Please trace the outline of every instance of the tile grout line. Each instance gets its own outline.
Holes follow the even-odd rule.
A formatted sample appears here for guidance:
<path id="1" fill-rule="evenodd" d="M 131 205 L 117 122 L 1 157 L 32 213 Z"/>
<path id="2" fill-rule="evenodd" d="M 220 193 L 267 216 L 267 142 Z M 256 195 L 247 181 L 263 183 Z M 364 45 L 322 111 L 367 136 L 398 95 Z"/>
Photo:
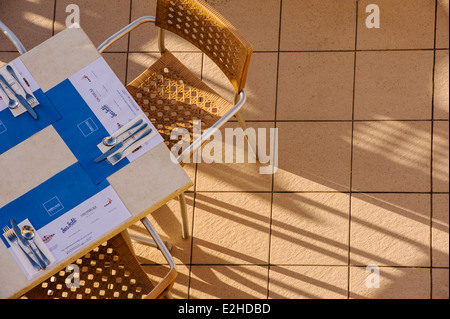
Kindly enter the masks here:
<path id="1" fill-rule="evenodd" d="M 339 53 L 362 52 L 386 52 L 407 51 L 435 51 L 433 50 L 442 51 L 449 50 L 450 48 L 435 48 L 437 49 L 429 48 L 407 48 L 403 49 L 370 49 L 348 50 L 278 50 L 280 51 L 270 50 L 264 51 L 254 50 L 253 53 L 262 54 L 267 53 L 267 54 L 280 52 L 281 53 Z M 159 53 L 159 50 L 130 50 L 129 53 Z M 202 53 L 201 51 L 193 50 L 175 50 L 171 53 Z M 113 51 L 107 51 L 110 53 L 125 53 L 125 51 Z M 0 52 L 14 52 L 16 51 L 4 50 L 0 50 Z"/>
<path id="2" fill-rule="evenodd" d="M 273 51 L 270 50 L 266 51 L 258 51 L 256 50 L 252 52 L 257 54 L 283 53 L 340 53 L 363 52 L 397 52 L 420 51 L 446 51 L 450 50 L 450 48 L 435 48 L 437 49 L 429 48 L 413 48 L 411 49 L 386 49 L 372 50 L 368 49 L 364 50 L 326 50 L 294 51 L 285 51 L 287 50 Z M 159 51 L 155 50 L 129 50 L 128 53 L 159 53 Z M 171 53 L 201 53 L 201 51 L 185 50 L 175 50 Z M 107 53 L 127 53 L 127 51 L 119 50 L 108 50 Z M 0 50 L 1 53 L 11 53 L 18 52 L 15 50 Z"/>
<path id="3" fill-rule="evenodd" d="M 240 194 L 238 193 L 246 194 L 244 193 L 255 194 L 268 194 L 272 193 L 277 194 L 351 194 L 407 194 L 414 195 L 412 194 L 419 195 L 430 195 L 431 192 L 425 192 L 413 191 L 409 192 L 405 191 L 351 191 L 353 192 L 347 191 L 313 191 L 314 190 L 308 191 L 273 191 L 269 190 L 263 191 L 254 191 L 236 190 L 222 191 L 216 190 L 208 191 L 202 190 L 200 191 L 196 191 L 196 193 L 206 194 L 215 193 L 228 193 L 230 194 L 235 193 Z M 450 192 L 433 192 L 435 194 L 448 195 Z M 186 193 L 194 194 L 194 191 L 186 191 Z"/>
<path id="4" fill-rule="evenodd" d="M 228 267 L 233 266 L 253 266 L 264 267 L 269 266 L 265 263 L 207 263 L 185 264 L 180 262 L 176 265 L 208 266 L 224 266 Z M 280 267 L 292 266 L 307 267 L 339 267 L 346 268 L 349 266 L 345 264 L 325 264 L 317 263 L 319 264 L 301 263 L 278 263 L 274 264 L 271 264 L 271 266 Z M 379 268 L 395 268 L 418 269 L 440 269 L 445 270 L 450 268 L 446 266 L 441 266 L 433 267 L 427 266 L 405 265 L 378 265 Z M 141 264 L 147 266 L 168 266 L 168 263 L 153 263 L 149 264 Z M 360 268 L 365 268 L 368 266 L 361 264 L 356 264 L 351 267 Z"/>
<path id="5" fill-rule="evenodd" d="M 278 94 L 280 63 L 281 36 L 282 26 L 282 16 L 283 0 L 280 0 L 279 17 L 278 43 L 277 58 L 277 70 L 275 88 L 275 100 L 274 121 L 273 125 L 275 130 L 274 143 L 274 150 L 279 148 L 275 148 L 275 146 L 278 142 L 277 141 L 278 137 L 277 128 L 277 114 Z M 270 205 L 269 228 L 269 239 L 267 267 L 267 279 L 266 294 L 266 298 L 269 299 L 270 291 L 270 284 L 271 252 L 272 233 L 273 215 L 274 187 L 274 181 L 275 183 L 274 174 L 274 167 L 272 168 L 271 185 L 271 201 Z M 272 156 L 278 156 L 277 154 Z"/>
<path id="6" fill-rule="evenodd" d="M 191 232 L 190 241 L 191 239 L 190 247 L 189 262 L 190 260 L 189 269 L 188 284 L 187 299 L 190 299 L 191 284 L 192 274 L 192 265 L 193 267 L 192 259 L 194 247 L 193 245 L 194 237 L 194 225 L 196 205 L 197 189 L 198 167 L 198 161 L 196 161 L 195 165 L 194 184 L 193 201 L 191 225 Z M 205 61 L 204 57 L 204 54 L 202 51 L 201 56 L 202 59 L 201 64 L 200 77 L 203 82 L 204 63 Z M 193 157 L 198 156 L 198 152 L 195 152 L 197 153 L 193 155 Z"/>
<path id="7" fill-rule="evenodd" d="M 430 246 L 429 250 L 430 258 L 430 299 L 432 299 L 433 293 L 433 248 L 433 235 L 432 237 L 433 229 L 433 155 L 434 147 L 433 149 L 434 137 L 434 107 L 435 99 L 434 101 L 435 87 L 435 82 L 436 60 L 436 46 L 437 38 L 436 34 L 437 24 L 437 14 L 438 0 L 435 0 L 435 6 L 434 29 L 434 52 L 433 56 L 432 77 L 431 107 L 431 134 L 430 149 L 430 232 L 429 236 L 430 240 Z"/>
<path id="8" fill-rule="evenodd" d="M 352 202 L 352 192 L 353 184 L 352 186 L 353 174 L 352 175 L 353 167 L 353 161 L 354 153 L 353 155 L 354 143 L 355 109 L 356 83 L 357 52 L 357 46 L 358 24 L 358 16 L 359 12 L 358 1 L 355 1 L 355 9 L 356 13 L 355 22 L 355 40 L 354 47 L 355 45 L 354 59 L 353 86 L 352 109 L 351 132 L 351 139 L 350 166 L 349 195 L 348 218 L 348 241 L 347 270 L 347 299 L 350 299 L 350 286 L 351 254 L 351 224 Z"/>

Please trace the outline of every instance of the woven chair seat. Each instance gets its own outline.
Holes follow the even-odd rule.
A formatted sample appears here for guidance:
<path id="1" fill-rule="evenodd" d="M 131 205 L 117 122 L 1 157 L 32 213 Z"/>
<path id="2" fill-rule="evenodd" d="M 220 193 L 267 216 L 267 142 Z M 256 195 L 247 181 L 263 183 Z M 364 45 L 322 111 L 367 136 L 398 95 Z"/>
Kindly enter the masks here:
<path id="1" fill-rule="evenodd" d="M 133 81 L 127 85 L 127 89 L 134 99 L 157 129 L 170 149 L 179 140 L 171 140 L 170 135 L 175 128 L 185 128 L 190 134 L 190 145 L 194 139 L 194 121 L 201 120 L 201 132 L 196 132 L 198 138 L 206 129 L 210 127 L 234 106 L 223 98 L 201 80 L 170 52 L 166 50 L 157 61 Z"/>
<path id="2" fill-rule="evenodd" d="M 30 299 L 127 299 L 160 298 L 173 286 L 177 273 L 175 269 L 171 271 L 164 282 L 165 288 L 160 291 L 155 291 L 155 286 L 144 271 L 135 256 L 122 234 L 119 234 L 109 240 L 96 248 L 74 263 L 79 267 L 80 273 L 79 281 L 80 287 L 68 289 L 65 280 L 69 274 L 63 270 L 58 273 L 25 294 L 23 297 Z"/>

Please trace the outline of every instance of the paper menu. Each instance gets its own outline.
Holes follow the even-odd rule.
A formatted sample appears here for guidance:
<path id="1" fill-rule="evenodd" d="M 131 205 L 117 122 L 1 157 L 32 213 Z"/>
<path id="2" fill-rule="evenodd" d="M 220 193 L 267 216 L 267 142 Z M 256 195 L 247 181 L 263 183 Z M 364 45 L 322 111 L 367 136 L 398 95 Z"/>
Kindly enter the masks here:
<path id="1" fill-rule="evenodd" d="M 69 79 L 72 84 L 110 135 L 112 135 L 128 123 L 140 115 L 156 133 L 157 131 L 150 121 L 103 58 L 101 57 L 83 69 L 72 75 Z M 139 150 L 130 154 L 127 158 L 132 161 L 163 141 L 159 133 L 153 135 Z"/>
<path id="2" fill-rule="evenodd" d="M 77 206 L 38 230 L 37 231 L 56 260 L 60 261 L 99 238 L 131 217 L 131 215 L 112 187 L 109 186 Z"/>
<path id="3" fill-rule="evenodd" d="M 62 261 L 82 248 L 87 246 L 131 217 L 131 215 L 112 187 L 108 186 L 96 194 L 39 229 L 36 229 L 35 238 L 35 242 L 51 262 L 48 268 L 51 268 L 52 264 Z M 9 244 L 9 250 L 28 279 L 35 277 L 42 270 L 35 270 L 18 245 L 9 241 L 5 235 L 5 239 Z M 44 203 L 44 208 L 50 213 L 55 213 L 64 207 L 62 203 L 57 197 Z M 28 218 L 18 223 L 19 229 L 24 225 L 33 225 Z M 31 257 L 35 259 L 28 248 L 20 244 Z M 31 215 L 30 219 L 35 219 L 39 217 Z"/>

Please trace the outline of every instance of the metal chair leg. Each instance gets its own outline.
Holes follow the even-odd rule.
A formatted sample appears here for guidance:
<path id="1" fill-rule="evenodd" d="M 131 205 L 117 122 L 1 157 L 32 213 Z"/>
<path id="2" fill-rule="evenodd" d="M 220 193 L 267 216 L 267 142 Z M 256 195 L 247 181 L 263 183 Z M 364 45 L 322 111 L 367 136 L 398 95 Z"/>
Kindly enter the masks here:
<path id="1" fill-rule="evenodd" d="M 187 239 L 189 235 L 188 222 L 187 206 L 185 196 L 183 192 L 180 196 L 179 194 L 180 205 L 182 224 L 182 237 L 183 239 Z"/>
<path id="2" fill-rule="evenodd" d="M 150 234 L 154 241 L 166 260 L 169 264 L 170 268 L 176 269 L 176 265 L 173 259 L 166 246 L 161 239 L 154 228 L 148 220 L 148 219 L 144 217 L 141 221 L 147 230 Z"/>
<path id="3" fill-rule="evenodd" d="M 245 136 L 249 143 L 250 147 L 255 155 L 257 161 L 258 160 L 259 162 L 259 157 L 257 151 L 257 146 L 256 141 L 252 135 L 245 134 Z M 237 119 L 240 126 L 244 132 L 247 128 L 247 127 L 246 123 L 241 114 L 239 110 L 235 115 L 236 119 Z"/>

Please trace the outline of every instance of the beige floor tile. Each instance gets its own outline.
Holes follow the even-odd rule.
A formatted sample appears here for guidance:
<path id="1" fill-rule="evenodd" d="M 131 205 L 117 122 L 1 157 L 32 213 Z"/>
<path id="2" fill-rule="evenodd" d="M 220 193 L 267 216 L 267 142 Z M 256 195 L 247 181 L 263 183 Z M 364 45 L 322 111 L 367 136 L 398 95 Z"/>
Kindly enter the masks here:
<path id="1" fill-rule="evenodd" d="M 321 1 L 309 0 L 300 1 L 294 0 L 284 0 L 282 6 L 281 37 L 281 50 L 351 50 L 355 49 L 356 6 L 356 1 L 350 0 L 335 1 L 333 0 L 325 0 Z"/>
<path id="2" fill-rule="evenodd" d="M 280 0 L 265 0 L 261 1 L 247 0 L 208 0 L 207 2 L 217 10 L 232 24 L 243 34 L 252 45 L 255 51 L 274 51 L 278 49 L 279 22 L 280 16 Z M 244 13 L 252 13 L 250 14 L 242 14 Z"/>
<path id="3" fill-rule="evenodd" d="M 256 120 L 275 120 L 275 102 L 276 92 L 277 70 L 277 62 L 278 58 L 276 53 L 263 53 L 257 52 L 252 54 L 245 90 L 247 97 L 246 102 L 241 111 L 244 119 L 249 121 Z M 212 60 L 205 56 L 204 60 L 202 76 L 203 80 L 212 88 L 230 102 L 234 101 L 235 92 L 230 82 L 223 73 Z"/>
<path id="4" fill-rule="evenodd" d="M 347 299 L 348 267 L 312 266 L 271 266 L 269 273 L 269 298 L 274 299 Z"/>
<path id="5" fill-rule="evenodd" d="M 196 178 L 197 164 L 195 163 L 188 163 L 183 166 L 183 168 L 185 172 L 193 183 L 195 184 L 189 188 L 187 191 L 190 192 L 196 191 L 195 190 Z"/>
<path id="6" fill-rule="evenodd" d="M 54 0 L 39 0 L 17 1 L 4 1 L 2 0 L 0 8 L 0 19 L 17 37 L 22 43 L 26 50 L 29 50 L 48 39 L 52 36 L 54 5 Z M 0 51 L 15 51 L 16 49 L 14 45 L 3 34 L 0 38 Z"/>
<path id="7" fill-rule="evenodd" d="M 125 53 L 112 53 L 106 52 L 102 54 L 102 55 L 105 60 L 114 72 L 116 75 L 125 86 L 126 83 L 126 76 L 127 58 L 127 54 Z"/>
<path id="8" fill-rule="evenodd" d="M 433 51 L 390 51 L 376 52 L 358 52 L 356 56 L 355 110 L 355 120 L 362 120 L 385 119 L 391 120 L 403 119 L 431 119 L 432 110 Z"/>
<path id="9" fill-rule="evenodd" d="M 433 192 L 449 192 L 449 121 L 434 121 L 433 142 Z"/>
<path id="10" fill-rule="evenodd" d="M 298 52 L 296 53 L 280 53 L 280 59 L 277 107 L 277 120 L 352 120 L 354 57 L 354 52 Z"/>
<path id="11" fill-rule="evenodd" d="M 152 23 L 147 23 L 130 32 L 130 51 L 150 51 L 159 52 L 158 45 L 158 28 Z M 156 1 L 138 0 L 132 0 L 132 9 L 131 20 L 133 21 L 144 16 L 156 16 Z M 201 51 L 187 41 L 171 32 L 167 31 L 165 34 L 165 44 L 167 49 L 171 51 Z"/>
<path id="12" fill-rule="evenodd" d="M 203 145 L 202 157 L 201 161 L 198 165 L 197 172 L 196 191 L 271 191 L 272 187 L 272 174 L 262 174 L 269 165 L 270 155 L 271 153 L 269 148 L 270 136 L 270 128 L 273 128 L 273 123 L 265 123 L 247 122 L 248 128 L 253 128 L 257 134 L 262 129 L 266 134 L 266 150 L 267 160 L 260 159 L 264 163 L 256 162 L 253 152 L 248 150 L 248 144 L 238 124 L 229 122 L 224 125 L 220 130 L 222 139 L 222 144 L 218 143 L 216 149 L 222 151 L 222 163 L 212 162 L 214 159 L 214 150 L 210 149 L 210 156 Z M 236 130 L 236 138 L 233 138 L 233 142 L 226 140 L 227 128 L 232 131 Z M 226 163 L 226 154 L 230 154 L 233 150 L 233 163 Z M 235 140 L 243 141 L 242 146 Z M 213 143 L 214 137 L 213 137 L 209 143 Z M 220 156 L 217 156 L 217 160 L 220 160 Z M 258 136 L 264 137 L 262 133 Z"/>
<path id="13" fill-rule="evenodd" d="M 347 122 L 338 123 L 332 122 L 304 122 L 300 123 L 277 123 L 278 131 L 278 169 L 274 176 L 274 191 L 349 191 L 350 175 L 351 143 L 351 123 Z"/>
<path id="14" fill-rule="evenodd" d="M 349 215 L 349 194 L 331 193 L 289 194 L 280 194 L 274 193 L 272 216 L 272 226 L 270 264 L 333 265 L 346 265 L 348 261 L 348 237 Z"/>
<path id="15" fill-rule="evenodd" d="M 353 194 L 352 199 L 350 235 L 350 261 L 352 265 L 367 265 L 374 264 L 380 266 L 430 266 L 430 195 L 426 194 Z"/>
<path id="16" fill-rule="evenodd" d="M 358 23 L 357 48 L 362 50 L 371 49 L 421 49 L 434 47 L 434 28 L 435 6 L 435 0 L 399 0 L 395 1 L 385 0 L 379 0 L 375 2 L 370 0 L 358 1 Z M 368 28 L 366 25 L 366 20 L 372 12 L 366 13 L 366 9 L 369 4 L 374 4 L 378 5 L 380 12 L 380 28 Z"/>
<path id="17" fill-rule="evenodd" d="M 401 192 L 430 192 L 430 158 L 431 138 L 430 134 L 431 126 L 430 122 L 418 121 L 414 122 L 406 121 L 397 122 L 393 121 L 382 121 L 380 122 L 356 122 L 354 128 L 354 141 L 352 175 L 352 184 L 353 190 L 362 191 Z"/>
<path id="18" fill-rule="evenodd" d="M 449 267 L 449 194 L 433 194 L 433 204 L 432 227 L 432 263 L 433 267 Z"/>
<path id="19" fill-rule="evenodd" d="M 374 273 L 366 270 L 366 267 L 350 267 L 350 298 L 355 299 L 430 299 L 430 270 L 423 268 L 399 268 L 379 267 L 379 288 L 371 286 L 370 281 Z"/>
<path id="20" fill-rule="evenodd" d="M 181 234 L 181 216 L 179 203 L 178 199 L 174 199 L 151 214 L 146 216 L 155 228 L 162 240 L 170 242 L 173 246 L 171 253 L 176 264 L 187 264 L 190 262 L 191 248 L 191 236 L 187 239 L 182 239 Z M 151 264 L 155 263 L 164 264 L 168 264 L 158 249 L 138 243 L 134 243 L 134 250 L 141 264 Z M 128 228 L 130 234 L 151 238 L 142 223 L 140 221 Z M 194 196 L 192 193 L 186 193 L 186 198 L 188 214 L 189 229 L 192 229 L 193 206 Z"/>
<path id="21" fill-rule="evenodd" d="M 268 271 L 267 267 L 259 266 L 203 266 L 193 265 L 191 269 L 191 281 L 189 295 L 189 299 L 265 299 L 267 296 L 267 283 Z"/>
<path id="22" fill-rule="evenodd" d="M 436 48 L 449 48 L 449 0 L 437 0 L 437 10 L 436 33 Z"/>
<path id="23" fill-rule="evenodd" d="M 442 50 L 436 51 L 435 61 L 434 96 L 434 119 L 449 119 L 449 50 Z"/>
<path id="24" fill-rule="evenodd" d="M 188 298 L 190 270 L 188 266 L 182 265 L 177 265 L 177 269 L 178 275 L 175 280 L 174 286 L 170 291 L 171 298 L 176 299 L 186 299 Z M 163 266 L 159 265 L 146 265 L 141 266 L 148 275 L 154 284 L 156 284 L 162 280 L 169 270 L 169 268 L 167 265 Z"/>
<path id="25" fill-rule="evenodd" d="M 194 220 L 192 260 L 192 264 L 267 264 L 269 253 L 270 209 L 271 194 L 229 193 L 197 193 L 195 203 L 195 216 Z"/>
<path id="26" fill-rule="evenodd" d="M 84 0 L 80 0 L 75 3 L 79 6 L 80 14 L 80 26 L 86 33 L 96 47 L 103 43 L 108 38 L 125 26 L 129 24 L 130 8 L 130 1 L 126 0 L 100 0 L 96 1 Z M 55 34 L 66 28 L 66 18 L 71 13 L 66 13 L 66 7 L 75 2 L 72 0 L 58 0 L 56 3 L 55 28 Z M 128 36 L 124 36 L 108 48 L 105 52 L 112 51 L 117 51 L 126 52 L 128 45 Z"/>
<path id="27" fill-rule="evenodd" d="M 449 299 L 449 269 L 432 269 L 432 299 Z"/>
<path id="28" fill-rule="evenodd" d="M 20 56 L 20 54 L 15 52 L 0 52 L 0 67 L 2 67 L 16 58 Z"/>
<path id="29" fill-rule="evenodd" d="M 130 53 L 129 52 L 127 81 L 129 83 L 137 77 L 147 69 L 153 64 L 160 58 L 160 53 L 152 52 L 154 53 Z M 184 64 L 196 75 L 200 78 L 201 77 L 202 63 L 202 53 L 189 53 L 182 52 L 173 54 Z"/>

